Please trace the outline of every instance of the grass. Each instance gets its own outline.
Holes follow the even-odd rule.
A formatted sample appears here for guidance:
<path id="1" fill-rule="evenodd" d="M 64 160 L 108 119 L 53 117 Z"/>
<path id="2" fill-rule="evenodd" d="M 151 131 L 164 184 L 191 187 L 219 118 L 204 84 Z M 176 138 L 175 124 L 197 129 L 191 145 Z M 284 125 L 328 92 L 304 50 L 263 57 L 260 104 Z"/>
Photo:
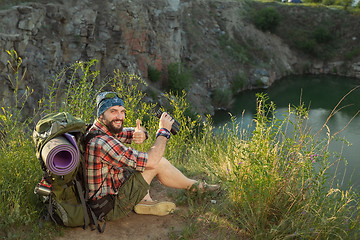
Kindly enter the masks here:
<path id="1" fill-rule="evenodd" d="M 254 131 L 250 133 L 243 132 L 239 126 L 230 124 L 228 131 L 220 132 L 218 136 L 213 136 L 211 125 L 205 126 L 202 137 L 192 142 L 190 165 L 200 169 L 213 179 L 220 179 L 225 187 L 224 193 L 226 197 L 221 199 L 222 204 L 208 211 L 219 217 L 225 218 L 232 236 L 236 235 L 246 239 L 355 239 L 359 235 L 358 220 L 358 194 L 349 189 L 343 190 L 327 185 L 327 169 L 333 164 L 330 160 L 327 146 L 334 136 L 330 136 L 326 139 L 319 139 L 306 128 L 307 112 L 303 107 L 289 109 L 288 115 L 283 121 L 272 117 L 276 107 L 264 96 L 258 95 L 258 104 L 257 115 L 254 120 L 256 127 Z M 198 221 L 199 226 L 204 224 Z"/>
<path id="2" fill-rule="evenodd" d="M 0 239 L 18 239 L 22 238 L 33 239 L 40 238 L 44 234 L 48 236 L 52 234 L 53 226 L 46 223 L 41 220 L 41 216 L 44 209 L 39 203 L 38 198 L 32 193 L 37 182 L 41 180 L 42 173 L 38 161 L 35 156 L 35 149 L 31 138 L 32 128 L 32 119 L 24 118 L 23 113 L 26 102 L 32 91 L 28 88 L 24 93 L 20 93 L 18 88 L 23 76 L 19 75 L 18 70 L 22 62 L 21 58 L 17 55 L 15 51 L 7 51 L 11 58 L 8 62 L 8 66 L 13 70 L 12 78 L 9 79 L 13 87 L 13 106 L 3 105 L 0 111 L 0 124 L 1 128 L 0 147 Z M 49 229 L 50 233 L 42 233 L 43 228 Z M 25 232 L 19 231 L 22 228 Z"/>
<path id="3" fill-rule="evenodd" d="M 256 127 L 251 133 L 243 129 L 241 125 L 235 124 L 235 119 L 215 133 L 211 118 L 203 120 L 198 116 L 190 118 L 185 114 L 190 107 L 184 92 L 176 94 L 165 93 L 170 106 L 168 110 L 181 124 L 180 132 L 169 141 L 165 156 L 189 176 L 205 179 L 209 182 L 221 182 L 222 188 L 220 193 L 199 195 L 181 191 L 176 191 L 174 197 L 178 205 L 186 205 L 189 211 L 182 216 L 187 225 L 182 232 L 171 233 L 171 239 L 358 239 L 360 227 L 359 210 L 359 195 L 351 189 L 341 189 L 329 183 L 327 169 L 334 163 L 326 149 L 335 136 L 329 133 L 324 140 L 307 128 L 307 110 L 302 106 L 290 107 L 287 115 L 282 120 L 275 118 L 276 106 L 264 95 L 258 95 L 256 117 L 252 120 Z M 44 208 L 33 193 L 33 188 L 41 179 L 42 173 L 35 152 L 31 137 L 32 128 L 35 122 L 34 118 L 24 120 L 22 110 L 31 91 L 26 92 L 25 96 L 19 94 L 15 86 L 16 106 L 1 109 L 0 116 L 2 129 L 0 152 L 0 238 L 13 239 L 49 239 L 61 233 L 61 228 L 43 220 L 42 215 Z M 99 73 L 92 70 L 93 61 L 87 63 L 76 63 L 54 77 L 54 87 L 50 88 L 47 97 L 43 99 L 37 112 L 66 110 L 91 122 L 95 109 L 94 97 L 100 89 L 95 89 L 92 85 Z M 141 78 L 115 70 L 113 75 L 102 88 L 115 90 L 125 98 L 127 113 L 125 125 L 134 126 L 137 118 L 141 119 L 142 123 L 150 132 L 150 139 L 137 149 L 147 151 L 154 140 L 159 120 L 154 115 L 156 106 L 142 101 L 145 95 L 137 86 L 144 83 Z M 15 52 L 9 52 L 12 57 L 16 59 L 15 63 L 22 64 Z M 14 86 L 22 77 L 14 73 Z M 18 65 L 12 65 L 16 71 Z M 325 123 L 323 130 L 327 131 Z"/>

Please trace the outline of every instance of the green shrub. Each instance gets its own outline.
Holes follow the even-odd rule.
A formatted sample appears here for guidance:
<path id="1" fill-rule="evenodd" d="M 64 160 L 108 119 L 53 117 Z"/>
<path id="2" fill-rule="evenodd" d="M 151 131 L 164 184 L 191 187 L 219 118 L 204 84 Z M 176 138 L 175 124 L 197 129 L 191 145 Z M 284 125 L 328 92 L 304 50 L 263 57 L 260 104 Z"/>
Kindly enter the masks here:
<path id="1" fill-rule="evenodd" d="M 231 101 L 232 97 L 232 90 L 228 88 L 216 88 L 212 94 L 212 96 L 213 104 L 217 106 L 224 107 L 228 107 Z"/>
<path id="2" fill-rule="evenodd" d="M 332 37 L 329 31 L 329 30 L 324 27 L 318 27 L 314 30 L 313 35 L 313 36 L 316 42 L 321 44 L 325 44 L 330 42 L 332 39 Z"/>
<path id="3" fill-rule="evenodd" d="M 245 63 L 249 62 L 249 55 L 246 49 L 241 43 L 234 40 L 235 39 L 230 39 L 227 37 L 229 36 L 223 35 L 219 37 L 219 41 L 220 45 L 225 52 L 235 60 L 240 62 L 241 63 Z"/>
<path id="4" fill-rule="evenodd" d="M 281 16 L 279 12 L 274 8 L 272 7 L 265 7 L 267 8 L 263 8 L 255 14 L 254 19 L 255 26 L 259 29 L 263 31 L 266 31 L 275 32 L 275 31 L 281 20 Z"/>
<path id="5" fill-rule="evenodd" d="M 258 77 L 255 81 L 255 86 L 258 87 L 263 87 L 264 86 L 264 82 L 259 78 Z"/>
<path id="6" fill-rule="evenodd" d="M 307 38 L 302 38 L 297 41 L 297 48 L 301 50 L 305 53 L 311 55 L 316 55 L 316 44 L 315 40 Z"/>
<path id="7" fill-rule="evenodd" d="M 343 2 L 344 10 L 348 10 L 349 7 L 351 7 L 353 0 L 343 0 Z"/>
<path id="8" fill-rule="evenodd" d="M 304 2 L 311 3 L 321 3 L 321 0 L 307 0 Z"/>
<path id="9" fill-rule="evenodd" d="M 353 49 L 353 51 L 345 53 L 345 56 L 346 60 L 350 61 L 351 60 L 356 57 L 360 55 L 360 47 L 355 47 L 357 48 Z"/>
<path id="10" fill-rule="evenodd" d="M 177 93 L 179 93 L 183 90 L 187 90 L 192 82 L 193 80 L 190 70 L 186 69 L 183 63 L 171 63 L 168 67 L 168 90 L 171 90 Z"/>
<path id="11" fill-rule="evenodd" d="M 335 4 L 335 0 L 323 0 L 322 2 L 323 4 L 328 6 L 333 5 Z"/>
<path id="12" fill-rule="evenodd" d="M 338 70 L 337 67 L 334 66 L 332 72 L 334 73 L 332 74 L 337 74 Z"/>
<path id="13" fill-rule="evenodd" d="M 148 77 L 150 81 L 155 83 L 159 82 L 159 81 L 161 78 L 161 71 L 160 71 L 153 67 L 149 66 L 148 69 Z"/>
<path id="14" fill-rule="evenodd" d="M 312 30 L 298 30 L 294 32 L 291 36 L 292 46 L 297 49 L 308 55 L 320 58 L 326 60 L 324 59 L 330 58 L 333 53 L 334 55 L 334 48 L 331 44 L 333 38 L 327 28 L 320 26 Z"/>
<path id="15" fill-rule="evenodd" d="M 231 89 L 232 89 L 232 93 L 235 94 L 237 93 L 245 87 L 246 83 L 246 76 L 243 74 L 242 76 L 238 73 L 237 72 L 232 82 Z"/>
<path id="16" fill-rule="evenodd" d="M 155 91 L 151 89 L 149 89 L 148 92 L 148 94 L 151 98 L 152 99 L 156 101 L 158 96 L 158 93 Z"/>

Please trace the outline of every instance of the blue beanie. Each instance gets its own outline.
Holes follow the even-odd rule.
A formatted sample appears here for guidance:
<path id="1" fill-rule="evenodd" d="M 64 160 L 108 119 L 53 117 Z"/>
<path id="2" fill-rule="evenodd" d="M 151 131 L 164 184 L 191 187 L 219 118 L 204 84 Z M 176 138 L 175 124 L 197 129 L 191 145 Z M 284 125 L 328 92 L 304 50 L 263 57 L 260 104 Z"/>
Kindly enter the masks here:
<path id="1" fill-rule="evenodd" d="M 124 106 L 124 101 L 120 98 L 118 96 L 115 92 L 103 92 L 99 94 L 98 94 L 96 98 L 97 110 L 97 116 L 98 118 L 109 108 L 113 106 Z"/>

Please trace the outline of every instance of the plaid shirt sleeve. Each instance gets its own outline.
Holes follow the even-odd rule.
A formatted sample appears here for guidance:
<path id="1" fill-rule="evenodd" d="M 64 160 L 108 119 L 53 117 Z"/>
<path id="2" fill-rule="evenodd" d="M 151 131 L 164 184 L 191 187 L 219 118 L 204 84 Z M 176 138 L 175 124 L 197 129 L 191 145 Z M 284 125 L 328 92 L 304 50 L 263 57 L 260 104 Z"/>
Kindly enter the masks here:
<path id="1" fill-rule="evenodd" d="M 130 144 L 132 143 L 133 135 L 133 134 L 135 130 L 133 127 L 129 127 L 127 128 L 123 128 L 122 132 L 120 133 L 116 136 L 119 141 L 123 143 Z"/>
<path id="2" fill-rule="evenodd" d="M 120 142 L 120 141 L 115 138 L 110 136 L 105 135 L 97 138 L 96 144 L 101 146 L 101 151 L 100 155 L 104 156 L 102 160 L 106 162 L 116 168 L 120 168 L 126 166 L 134 169 L 138 171 L 143 172 L 145 168 L 147 160 L 147 153 L 140 152 L 130 147 L 127 147 Z"/>
<path id="3" fill-rule="evenodd" d="M 89 197 L 92 197 L 96 192 L 95 198 L 100 198 L 108 194 L 115 194 L 119 188 L 126 179 L 125 172 L 128 168 L 138 171 L 143 172 L 145 169 L 148 157 L 147 153 L 138 151 L 130 147 L 125 146 L 123 143 L 131 143 L 133 130 L 129 129 L 124 129 L 124 131 L 116 137 L 107 134 L 94 137 L 89 143 L 86 149 L 85 161 L 86 163 L 89 192 Z"/>

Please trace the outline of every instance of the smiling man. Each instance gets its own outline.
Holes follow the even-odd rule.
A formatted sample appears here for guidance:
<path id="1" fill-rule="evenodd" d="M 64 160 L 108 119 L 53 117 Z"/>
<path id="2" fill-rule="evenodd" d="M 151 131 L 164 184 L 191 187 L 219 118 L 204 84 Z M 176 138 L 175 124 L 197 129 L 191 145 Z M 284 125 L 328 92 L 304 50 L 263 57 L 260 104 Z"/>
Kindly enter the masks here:
<path id="1" fill-rule="evenodd" d="M 125 145 L 133 143 L 140 144 L 144 142 L 148 137 L 146 129 L 140 126 L 140 121 L 137 119 L 136 128 L 127 128 L 122 126 L 125 119 L 126 111 L 123 100 L 114 92 L 103 92 L 96 97 L 97 111 L 97 118 L 87 134 L 91 138 L 87 145 L 85 158 L 90 204 L 97 215 L 106 216 L 106 220 L 117 219 L 127 215 L 132 210 L 139 214 L 150 214 L 162 216 L 172 212 L 175 208 L 175 204 L 171 202 L 161 202 L 153 201 L 149 194 L 150 184 L 155 176 L 162 184 L 169 187 L 183 189 L 190 189 L 194 184 L 197 190 L 203 190 L 216 191 L 220 187 L 217 185 L 208 185 L 204 182 L 200 182 L 186 177 L 166 159 L 163 156 L 167 143 L 171 135 L 170 130 L 174 121 L 170 115 L 164 112 L 160 118 L 156 139 L 152 147 L 146 152 L 142 152 Z"/>

